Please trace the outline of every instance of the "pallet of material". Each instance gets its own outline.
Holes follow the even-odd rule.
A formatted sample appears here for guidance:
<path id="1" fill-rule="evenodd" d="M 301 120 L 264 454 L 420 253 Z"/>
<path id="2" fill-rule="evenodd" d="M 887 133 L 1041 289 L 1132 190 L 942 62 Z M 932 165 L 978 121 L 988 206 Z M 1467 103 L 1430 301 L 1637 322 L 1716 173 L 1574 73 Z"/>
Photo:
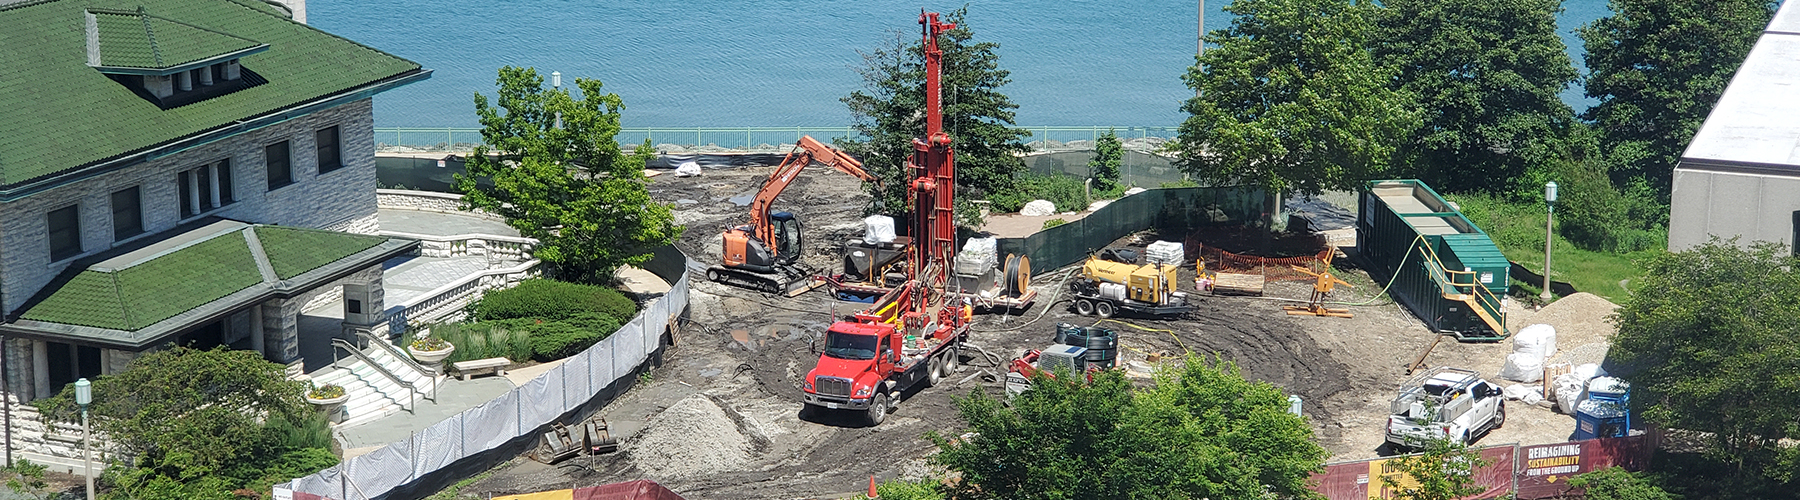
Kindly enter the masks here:
<path id="1" fill-rule="evenodd" d="M 1212 288 L 1212 294 L 1217 295 L 1244 295 L 1259 296 L 1263 295 L 1265 280 L 1263 275 L 1255 274 L 1217 273 Z"/>

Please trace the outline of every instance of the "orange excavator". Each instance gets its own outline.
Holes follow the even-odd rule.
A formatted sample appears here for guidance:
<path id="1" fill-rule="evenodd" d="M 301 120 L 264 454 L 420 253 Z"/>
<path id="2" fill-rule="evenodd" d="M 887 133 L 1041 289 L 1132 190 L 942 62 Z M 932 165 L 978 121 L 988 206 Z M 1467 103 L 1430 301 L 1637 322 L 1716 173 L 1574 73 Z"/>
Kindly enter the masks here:
<path id="1" fill-rule="evenodd" d="M 798 294 L 812 287 L 798 286 L 812 281 L 813 271 L 800 263 L 802 248 L 800 221 L 790 212 L 771 212 L 771 204 L 798 176 L 802 170 L 816 162 L 869 182 L 877 181 L 876 177 L 863 170 L 861 162 L 809 136 L 802 136 L 793 149 L 765 182 L 750 204 L 751 220 L 749 224 L 730 228 L 723 233 L 723 265 L 711 266 L 706 273 L 709 280 L 774 293 Z"/>

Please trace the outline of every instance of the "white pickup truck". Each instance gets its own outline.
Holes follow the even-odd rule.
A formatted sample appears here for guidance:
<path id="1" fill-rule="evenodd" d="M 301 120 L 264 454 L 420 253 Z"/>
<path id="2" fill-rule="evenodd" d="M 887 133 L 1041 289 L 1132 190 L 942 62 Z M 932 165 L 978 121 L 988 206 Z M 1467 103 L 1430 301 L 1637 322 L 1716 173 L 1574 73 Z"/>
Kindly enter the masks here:
<path id="1" fill-rule="evenodd" d="M 1505 420 L 1504 398 L 1500 388 L 1482 379 L 1477 372 L 1447 367 L 1440 367 L 1415 376 L 1402 385 L 1398 395 L 1391 404 L 1391 413 L 1386 431 L 1386 441 L 1402 448 L 1420 448 L 1432 440 L 1453 440 L 1468 445 L 1487 432 L 1502 426 Z"/>

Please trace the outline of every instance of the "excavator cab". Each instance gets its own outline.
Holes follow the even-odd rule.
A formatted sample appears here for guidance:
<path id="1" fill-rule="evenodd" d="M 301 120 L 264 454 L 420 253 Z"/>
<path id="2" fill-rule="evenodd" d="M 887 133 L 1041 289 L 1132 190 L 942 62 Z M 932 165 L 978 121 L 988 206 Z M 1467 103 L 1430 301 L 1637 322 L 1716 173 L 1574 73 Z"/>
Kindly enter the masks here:
<path id="1" fill-rule="evenodd" d="M 777 212 L 770 215 L 771 222 L 774 227 L 775 240 L 775 259 L 777 264 L 790 264 L 797 261 L 802 251 L 801 223 L 791 212 Z"/>

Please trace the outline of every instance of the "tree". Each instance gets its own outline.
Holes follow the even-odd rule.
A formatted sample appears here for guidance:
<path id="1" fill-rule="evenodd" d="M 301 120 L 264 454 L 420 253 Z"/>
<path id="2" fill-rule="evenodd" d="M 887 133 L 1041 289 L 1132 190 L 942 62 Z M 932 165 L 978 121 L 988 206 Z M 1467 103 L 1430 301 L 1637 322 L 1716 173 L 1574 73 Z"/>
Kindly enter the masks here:
<path id="1" fill-rule="evenodd" d="M 620 129 L 621 97 L 603 92 L 600 80 L 576 78 L 579 99 L 567 88 L 546 89 L 535 69 L 508 67 L 499 69 L 497 108 L 490 106 L 486 97 L 477 92 L 475 102 L 485 144 L 477 146 L 466 165 L 468 174 L 456 176 L 456 189 L 464 195 L 464 209 L 481 209 L 501 216 L 524 236 L 540 240 L 532 255 L 551 265 L 555 274 L 565 280 L 592 283 L 610 282 L 617 267 L 649 261 L 652 249 L 672 243 L 684 228 L 674 225 L 670 207 L 650 199 L 643 170 L 652 152 L 648 140 L 629 155 L 623 152 L 614 138 Z"/>
<path id="2" fill-rule="evenodd" d="M 1558 95 L 1578 77 L 1556 32 L 1556 15 L 1561 9 L 1560 0 L 1384 0 L 1376 16 L 1375 59 L 1396 65 L 1400 73 L 1391 86 L 1416 97 L 1423 116 L 1422 124 L 1403 145 L 1401 153 L 1411 164 L 1410 173 L 1447 192 L 1486 191 L 1499 195 L 1510 189 L 1532 191 L 1542 184 L 1547 162 L 1555 161 L 1558 151 L 1554 142 L 1573 121 L 1573 112 Z M 1527 170 L 1539 172 L 1534 179 L 1526 176 Z"/>
<path id="3" fill-rule="evenodd" d="M 115 487 L 112 496 L 127 498 L 232 498 L 232 491 L 243 487 L 264 490 L 271 484 L 309 474 L 338 463 L 330 451 L 329 427 L 320 414 L 303 401 L 304 383 L 287 379 L 286 366 L 265 361 L 256 352 L 224 349 L 203 350 L 176 347 L 144 354 L 118 374 L 98 377 L 92 383 L 93 399 L 89 409 L 95 431 L 105 434 L 134 461 L 109 471 L 104 479 Z M 57 395 L 34 403 L 47 415 L 64 420 L 79 417 L 72 384 Z"/>
<path id="4" fill-rule="evenodd" d="M 1376 64 L 1368 49 L 1371 7 L 1366 2 L 1346 0 L 1236 0 L 1224 9 L 1235 15 L 1230 28 L 1207 34 L 1207 41 L 1214 44 L 1182 78 L 1199 95 L 1186 101 L 1182 109 L 1191 115 L 1178 127 L 1180 166 L 1201 180 L 1258 187 L 1270 191 L 1293 190 L 1303 194 L 1318 194 L 1328 189 L 1349 190 L 1388 171 L 1399 142 L 1419 127 L 1420 119 L 1407 95 L 1389 87 L 1395 70 Z"/>
<path id="5" fill-rule="evenodd" d="M 1459 443 L 1446 440 L 1433 440 L 1418 454 L 1392 459 L 1390 467 L 1401 474 L 1383 475 L 1381 479 L 1383 489 L 1395 493 L 1391 498 L 1398 500 L 1452 500 L 1469 497 L 1482 493 L 1485 489 L 1475 483 L 1474 471 L 1491 464 L 1481 457 L 1479 452 Z"/>
<path id="6" fill-rule="evenodd" d="M 979 225 L 971 201 L 1014 189 L 1014 176 L 1024 170 L 1023 160 L 1016 156 L 1030 149 L 1021 141 L 1031 133 L 1012 127 L 1016 106 L 999 88 L 1010 82 L 1009 71 L 999 68 L 998 42 L 974 42 L 974 32 L 966 19 L 967 6 L 947 14 L 944 20 L 957 26 L 942 33 L 938 41 L 943 52 L 942 83 L 943 127 L 952 136 L 957 172 L 957 207 L 960 220 L 966 225 Z M 882 181 L 864 185 L 874 199 L 869 213 L 882 213 L 899 217 L 909 212 L 907 190 L 910 179 L 905 166 L 913 151 L 912 140 L 925 134 L 925 81 L 922 40 L 916 32 L 901 31 L 883 47 L 864 55 L 865 64 L 859 71 L 866 86 L 841 99 L 852 113 L 858 137 L 836 139 L 836 144 L 863 160 L 865 169 Z"/>
<path id="7" fill-rule="evenodd" d="M 1675 500 L 1680 497 L 1667 492 L 1640 474 L 1629 472 L 1617 466 L 1579 475 L 1570 479 L 1568 483 L 1569 488 L 1583 490 L 1584 498 L 1588 500 Z"/>
<path id="8" fill-rule="evenodd" d="M 941 452 L 932 460 L 961 475 L 952 498 L 1187 498 L 1318 497 L 1304 487 L 1311 473 L 1321 469 L 1326 452 L 1312 441 L 1312 431 L 1301 417 L 1286 413 L 1286 396 L 1270 384 L 1245 380 L 1233 363 L 1190 356 L 1182 370 L 1160 373 L 1153 388 L 1135 390 L 1119 371 L 1097 372 L 1088 383 L 1080 375 L 1033 376 L 1033 388 L 1016 397 L 1009 407 L 978 392 L 957 400 L 960 414 L 974 434 L 954 442 L 931 433 Z"/>
<path id="9" fill-rule="evenodd" d="M 1800 316 L 1800 262 L 1785 245 L 1761 241 L 1739 247 L 1736 240 L 1713 240 L 1682 252 L 1661 254 L 1647 259 L 1645 276 L 1633 280 L 1632 293 L 1613 318 L 1619 327 L 1608 357 L 1616 357 L 1633 390 L 1632 409 L 1647 420 L 1661 426 L 1709 433 L 1710 456 L 1736 464 L 1740 472 L 1754 472 L 1776 461 L 1774 456 L 1795 447 L 1780 440 L 1800 437 L 1794 423 L 1800 419 L 1800 325 L 1791 319 Z"/>
<path id="10" fill-rule="evenodd" d="M 1107 133 L 1099 137 L 1095 146 L 1095 156 L 1089 163 L 1090 176 L 1093 180 L 1093 188 L 1102 192 L 1110 192 L 1120 187 L 1119 181 L 1122 162 L 1122 145 L 1114 130 L 1109 129 Z"/>
<path id="11" fill-rule="evenodd" d="M 1582 115 L 1601 129 L 1614 179 L 1620 184 L 1631 178 L 1644 178 L 1666 204 L 1670 192 L 1673 167 L 1773 15 L 1777 0 L 1724 0 L 1693 2 L 1661 0 L 1610 0 L 1612 14 L 1576 30 L 1586 49 L 1585 61 L 1590 73 L 1584 84 L 1587 96 L 1601 101 Z"/>

